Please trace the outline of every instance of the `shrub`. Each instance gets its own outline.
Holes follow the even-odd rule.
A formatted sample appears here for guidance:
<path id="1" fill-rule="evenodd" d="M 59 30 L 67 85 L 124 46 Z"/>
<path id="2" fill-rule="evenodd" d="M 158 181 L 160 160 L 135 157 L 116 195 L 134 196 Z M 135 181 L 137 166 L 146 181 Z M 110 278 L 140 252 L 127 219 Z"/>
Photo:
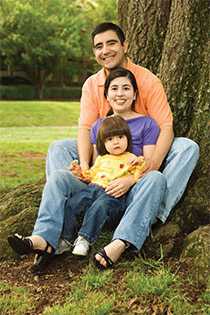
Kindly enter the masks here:
<path id="1" fill-rule="evenodd" d="M 47 87 L 44 89 L 43 98 L 46 99 L 69 99 L 76 100 L 80 99 L 81 93 L 81 87 Z"/>
<path id="2" fill-rule="evenodd" d="M 28 100 L 35 99 L 37 96 L 36 89 L 32 86 L 27 85 L 9 86 L 5 86 L 1 85 L 0 88 L 0 99 L 11 100 Z"/>
<path id="3" fill-rule="evenodd" d="M 32 86 L 26 85 L 8 86 L 4 85 L 0 85 L 0 99 L 5 100 L 30 100 L 37 99 L 38 97 L 36 88 Z M 81 87 L 45 87 L 44 90 L 43 95 L 43 99 L 62 99 L 79 100 L 81 95 Z"/>

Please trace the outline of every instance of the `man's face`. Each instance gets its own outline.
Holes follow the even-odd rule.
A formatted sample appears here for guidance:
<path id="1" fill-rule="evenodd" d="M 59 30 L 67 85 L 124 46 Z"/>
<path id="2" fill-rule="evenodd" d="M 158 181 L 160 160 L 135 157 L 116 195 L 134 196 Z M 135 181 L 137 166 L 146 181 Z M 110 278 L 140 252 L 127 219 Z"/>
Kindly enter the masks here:
<path id="1" fill-rule="evenodd" d="M 96 59 L 96 60 L 100 65 L 108 70 L 110 70 L 118 66 L 123 66 L 123 64 L 125 60 L 125 54 L 127 50 L 127 45 L 126 43 L 122 44 L 121 43 L 117 35 L 114 31 L 110 30 L 109 30 L 102 33 L 97 34 L 94 38 L 93 45 L 93 49 Z"/>

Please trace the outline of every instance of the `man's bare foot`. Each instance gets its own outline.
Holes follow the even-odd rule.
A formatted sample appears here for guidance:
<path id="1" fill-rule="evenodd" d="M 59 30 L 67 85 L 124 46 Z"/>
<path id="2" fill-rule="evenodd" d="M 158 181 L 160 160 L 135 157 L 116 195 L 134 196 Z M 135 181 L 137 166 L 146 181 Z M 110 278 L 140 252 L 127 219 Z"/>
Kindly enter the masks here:
<path id="1" fill-rule="evenodd" d="M 106 246 L 104 248 L 105 251 L 107 256 L 115 263 L 120 257 L 125 250 L 126 249 L 126 245 L 125 244 L 122 240 L 117 239 L 113 241 Z M 105 259 L 99 254 L 97 254 L 96 253 L 95 258 L 102 266 L 106 268 L 107 267 L 107 263 Z"/>

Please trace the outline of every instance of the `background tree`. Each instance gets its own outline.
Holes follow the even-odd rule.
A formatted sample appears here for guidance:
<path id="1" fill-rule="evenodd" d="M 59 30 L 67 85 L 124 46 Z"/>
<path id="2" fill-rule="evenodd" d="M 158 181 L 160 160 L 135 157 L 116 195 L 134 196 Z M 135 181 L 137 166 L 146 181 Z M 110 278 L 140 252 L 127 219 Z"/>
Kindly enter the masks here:
<path id="1" fill-rule="evenodd" d="M 210 223 L 209 184 L 209 173 L 210 169 L 209 156 L 210 149 L 209 116 L 210 111 L 209 102 L 209 72 L 208 55 L 209 47 L 208 43 L 209 15 L 208 1 L 180 0 L 136 1 L 130 0 L 128 1 L 118 0 L 118 13 L 120 23 L 126 34 L 129 45 L 129 54 L 133 61 L 148 68 L 159 76 L 165 87 L 169 101 L 174 114 L 174 129 L 177 136 L 186 136 L 196 141 L 200 147 L 200 160 L 189 185 L 187 192 L 174 213 L 171 221 L 178 225 L 177 231 L 182 231 L 182 233 L 190 233 L 198 228 L 198 233 L 202 232 L 202 226 Z M 209 245 L 210 225 L 206 225 L 203 229 L 209 233 L 205 233 Z M 168 236 L 173 234 L 169 233 Z"/>
<path id="2" fill-rule="evenodd" d="M 82 76 L 84 80 L 90 71 L 94 72 L 93 65 L 93 61 L 89 35 L 93 27 L 100 20 L 109 19 L 115 15 L 116 7 L 115 1 L 109 0 L 106 2 L 106 6 L 99 1 L 87 0 L 77 0 L 73 1 L 63 0 L 5 0 L 0 3 L 0 26 L 1 46 L 0 51 L 5 63 L 14 71 L 18 68 L 23 70 L 31 80 L 37 88 L 39 97 L 42 98 L 43 90 L 45 84 L 55 73 L 68 74 L 70 78 L 81 69 L 81 63 L 83 66 Z M 79 77 L 79 82 L 83 79 Z"/>

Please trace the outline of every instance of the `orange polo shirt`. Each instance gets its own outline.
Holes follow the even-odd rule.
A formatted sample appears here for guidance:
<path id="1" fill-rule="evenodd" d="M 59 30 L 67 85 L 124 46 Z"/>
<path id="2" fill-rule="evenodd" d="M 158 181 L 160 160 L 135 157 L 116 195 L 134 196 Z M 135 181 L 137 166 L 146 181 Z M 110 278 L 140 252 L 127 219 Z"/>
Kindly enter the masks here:
<path id="1" fill-rule="evenodd" d="M 137 82 L 139 92 L 137 96 L 135 109 L 138 113 L 152 117 L 156 121 L 160 128 L 167 125 L 172 127 L 173 121 L 173 117 L 164 89 L 160 80 L 151 72 L 147 69 L 133 63 L 128 59 L 126 68 L 134 74 Z M 105 117 L 110 108 L 109 104 L 104 95 L 104 86 L 106 78 L 104 69 L 101 70 L 87 79 L 82 88 L 82 94 L 80 102 L 80 111 L 79 128 L 91 128 L 91 126 L 98 118 Z"/>

